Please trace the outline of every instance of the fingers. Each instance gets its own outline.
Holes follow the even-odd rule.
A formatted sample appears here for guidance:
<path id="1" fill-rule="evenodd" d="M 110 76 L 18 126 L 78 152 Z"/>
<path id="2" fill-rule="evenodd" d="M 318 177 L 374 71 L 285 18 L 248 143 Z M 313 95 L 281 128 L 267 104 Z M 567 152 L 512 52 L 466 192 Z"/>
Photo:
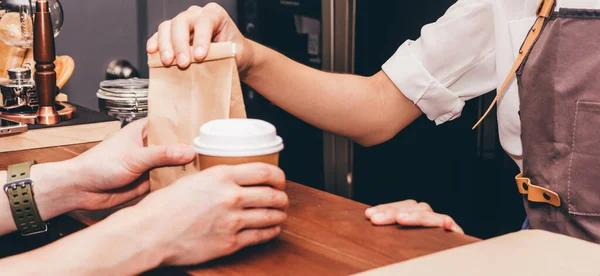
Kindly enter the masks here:
<path id="1" fill-rule="evenodd" d="M 239 205 L 244 208 L 274 208 L 284 210 L 289 206 L 289 200 L 287 195 L 285 192 L 267 187 L 253 187 L 247 188 L 241 190 L 242 196 Z"/>
<path id="2" fill-rule="evenodd" d="M 387 225 L 396 223 L 396 215 L 400 213 L 417 212 L 432 212 L 431 208 L 428 204 L 423 202 L 419 203 L 413 200 L 408 200 L 404 201 L 381 205 L 371 208 L 370 208 L 365 211 L 365 215 L 371 220 L 373 224 L 378 225 Z"/>
<path id="3" fill-rule="evenodd" d="M 396 222 L 401 225 L 408 226 L 438 227 L 444 228 L 446 230 L 464 234 L 463 230 L 459 227 L 451 217 L 447 215 L 439 214 L 432 212 L 416 212 L 412 213 L 399 213 L 396 217 Z"/>
<path id="4" fill-rule="evenodd" d="M 171 65 L 173 62 L 175 57 L 171 40 L 171 21 L 165 21 L 159 25 L 157 39 L 158 37 L 158 45 L 160 53 L 161 59 L 164 65 Z"/>
<path id="5" fill-rule="evenodd" d="M 150 183 L 148 179 L 141 179 L 127 186 L 104 192 L 111 195 L 106 200 L 101 202 L 92 201 L 94 202 L 86 201 L 81 208 L 85 210 L 97 210 L 101 209 L 110 208 L 124 203 L 129 202 L 146 194 L 150 191 Z"/>
<path id="6" fill-rule="evenodd" d="M 449 217 L 445 219 L 444 224 L 444 229 L 461 234 L 465 234 L 462 228 L 450 217 Z"/>
<path id="7" fill-rule="evenodd" d="M 250 229 L 241 231 L 237 236 L 238 238 L 238 242 L 239 248 L 242 248 L 255 245 L 264 243 L 273 239 L 279 235 L 282 229 L 278 226 L 265 229 Z"/>
<path id="8" fill-rule="evenodd" d="M 121 131 L 121 133 L 125 132 L 138 134 L 139 133 L 145 134 L 144 133 L 147 127 L 148 122 L 148 118 L 142 118 L 144 119 L 137 120 L 130 123 L 125 126 Z"/>
<path id="9" fill-rule="evenodd" d="M 132 153 L 126 161 L 129 170 L 133 173 L 140 174 L 152 168 L 179 165 L 184 165 L 192 162 L 196 154 L 193 148 L 188 145 L 172 145 L 170 146 L 152 146 L 138 149 Z"/>
<path id="10" fill-rule="evenodd" d="M 171 37 L 170 37 L 173 49 L 174 50 L 178 67 L 185 68 L 189 66 L 191 62 L 190 41 L 190 32 L 192 29 L 192 23 L 188 13 L 185 12 L 180 14 L 173 19 L 171 23 Z"/>
<path id="11" fill-rule="evenodd" d="M 147 175 L 146 174 L 145 179 L 141 179 L 133 183 L 129 186 L 124 189 L 119 191 L 115 193 L 115 196 L 119 196 L 123 197 L 124 201 L 125 202 L 139 197 L 149 192 L 150 190 L 150 182 Z"/>
<path id="12" fill-rule="evenodd" d="M 403 208 L 407 206 L 411 206 L 417 204 L 417 202 L 413 200 L 407 200 L 403 201 L 386 204 L 380 205 L 373 207 L 369 208 L 365 211 L 365 215 L 369 218 L 378 213 L 385 212 L 385 210 L 390 209 L 399 209 Z"/>
<path id="13" fill-rule="evenodd" d="M 395 221 L 395 217 L 398 212 L 394 209 L 392 208 L 388 208 L 375 214 L 370 218 L 372 223 L 376 225 L 386 225 L 393 224 L 397 221 Z"/>
<path id="14" fill-rule="evenodd" d="M 242 216 L 245 230 L 240 231 L 237 235 L 237 241 L 238 249 L 264 243 L 269 241 L 276 237 L 280 234 L 281 230 L 280 224 L 284 222 L 287 216 L 284 212 L 276 210 L 260 209 L 254 209 L 252 210 L 246 210 Z"/>
<path id="15" fill-rule="evenodd" d="M 147 43 L 147 51 L 152 54 L 160 50 L 161 60 L 164 65 L 171 65 L 175 59 L 179 67 L 184 68 L 188 67 L 193 60 L 199 61 L 203 61 L 207 54 L 211 41 L 224 27 L 227 23 L 228 16 L 225 10 L 217 4 L 210 3 L 203 8 L 197 6 L 193 6 L 173 19 L 162 23 L 159 27 L 158 33 L 149 39 Z M 193 52 L 190 51 L 190 41 L 193 41 Z"/>
<path id="16" fill-rule="evenodd" d="M 147 51 L 149 54 L 153 54 L 157 52 L 158 52 L 159 48 L 158 41 L 158 33 L 155 33 L 147 42 L 146 48 L 147 46 Z"/>
<path id="17" fill-rule="evenodd" d="M 280 210 L 260 208 L 261 209 L 251 209 L 242 211 L 242 228 L 249 229 L 264 228 L 268 228 L 280 225 L 287 219 L 286 213 Z"/>
<path id="18" fill-rule="evenodd" d="M 192 11 L 193 7 L 187 11 L 191 13 L 200 13 L 203 15 L 197 17 L 193 26 L 194 33 L 193 40 L 194 57 L 197 61 L 201 61 L 205 58 L 212 40 L 216 36 L 217 36 L 227 23 L 228 16 L 225 10 L 217 4 L 213 3 L 210 3 L 205 6 L 202 11 Z"/>
<path id="19" fill-rule="evenodd" d="M 282 170 L 274 166 L 262 163 L 252 163 L 241 165 L 231 167 L 233 171 L 231 175 L 233 181 L 240 186 L 263 185 L 269 185 L 276 189 L 283 190 L 285 189 L 285 175 Z"/>
<path id="20" fill-rule="evenodd" d="M 202 61 L 206 56 L 213 36 L 214 24 L 214 19 L 211 17 L 203 17 L 198 20 L 194 26 L 193 47 L 193 53 L 195 61 Z"/>
<path id="21" fill-rule="evenodd" d="M 113 140 L 117 140 L 119 144 L 123 141 L 132 142 L 136 143 L 139 147 L 143 146 L 143 141 L 147 135 L 147 129 L 148 119 L 144 117 L 143 119 L 137 120 L 129 124 L 119 131 L 113 133 L 106 137 L 102 143 L 112 143 Z"/>
<path id="22" fill-rule="evenodd" d="M 404 201 L 381 205 L 367 209 L 364 214 L 376 225 L 387 225 L 397 223 L 401 225 L 408 226 L 441 227 L 449 231 L 465 234 L 460 227 L 450 216 L 436 213 L 432 209 L 427 203 L 423 202 L 419 203 L 413 200 Z"/>

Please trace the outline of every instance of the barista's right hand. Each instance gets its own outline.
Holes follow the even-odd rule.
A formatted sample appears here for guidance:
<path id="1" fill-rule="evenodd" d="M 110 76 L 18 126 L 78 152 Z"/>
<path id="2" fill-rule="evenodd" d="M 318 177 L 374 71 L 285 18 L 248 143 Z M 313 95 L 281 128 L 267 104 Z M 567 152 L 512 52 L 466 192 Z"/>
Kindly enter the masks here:
<path id="1" fill-rule="evenodd" d="M 152 193 L 135 207 L 143 219 L 138 224 L 139 228 L 147 230 L 140 234 L 145 241 L 150 241 L 149 247 L 158 249 L 165 265 L 193 265 L 233 253 L 241 248 L 266 242 L 276 237 L 281 231 L 280 225 L 286 218 L 285 210 L 289 202 L 285 191 L 285 175 L 279 168 L 269 165 L 257 163 L 244 165 L 215 167 L 194 175 L 183 178 L 170 186 Z"/>
<path id="2" fill-rule="evenodd" d="M 177 59 L 178 66 L 184 68 L 188 66 L 192 60 L 201 61 L 205 58 L 211 42 L 233 42 L 237 44 L 236 59 L 240 74 L 244 74 L 251 66 L 254 55 L 252 45 L 241 33 L 231 18 L 227 13 L 224 8 L 215 3 L 210 3 L 203 7 L 197 6 L 192 6 L 186 11 L 181 13 L 174 18 L 161 23 L 156 33 L 147 41 L 147 51 L 151 54 L 159 52 L 164 65 L 171 65 L 174 60 Z M 189 45 L 193 46 L 191 52 Z"/>

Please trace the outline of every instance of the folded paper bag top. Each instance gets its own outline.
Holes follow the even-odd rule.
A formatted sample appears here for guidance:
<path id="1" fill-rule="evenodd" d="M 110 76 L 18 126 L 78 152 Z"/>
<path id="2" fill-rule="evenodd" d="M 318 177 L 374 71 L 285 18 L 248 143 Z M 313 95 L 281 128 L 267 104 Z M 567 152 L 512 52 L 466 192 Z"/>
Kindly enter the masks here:
<path id="1" fill-rule="evenodd" d="M 225 120 L 217 120 L 206 123 L 200 129 L 200 134 L 194 141 L 194 146 L 197 153 L 210 156 L 229 157 L 257 156 L 266 155 L 277 153 L 283 150 L 284 145 L 281 137 L 277 136 L 275 127 L 271 124 L 262 120 L 250 119 L 227 119 Z"/>
<path id="2" fill-rule="evenodd" d="M 185 144 L 192 145 L 194 140 L 199 134 L 200 127 L 206 123 L 213 120 L 246 117 L 245 108 L 235 59 L 236 47 L 234 43 L 212 43 L 208 49 L 207 58 L 201 62 L 194 61 L 188 68 L 180 68 L 174 63 L 169 66 L 164 66 L 161 61 L 159 52 L 148 56 L 148 64 L 150 73 L 148 93 L 148 146 Z M 154 191 L 172 184 L 182 177 L 193 174 L 203 169 L 200 160 L 195 160 L 192 164 L 154 169 L 150 173 L 151 190 Z"/>
<path id="3" fill-rule="evenodd" d="M 212 43 L 209 48 L 207 55 L 203 62 L 211 61 L 235 57 L 237 49 L 236 44 L 231 42 L 222 42 L 218 43 Z M 148 55 L 148 66 L 151 68 L 165 67 L 161 60 L 160 53 L 156 53 L 154 54 Z M 177 66 L 177 61 L 175 58 L 170 66 Z M 193 49 L 190 47 L 190 53 L 193 53 Z"/>

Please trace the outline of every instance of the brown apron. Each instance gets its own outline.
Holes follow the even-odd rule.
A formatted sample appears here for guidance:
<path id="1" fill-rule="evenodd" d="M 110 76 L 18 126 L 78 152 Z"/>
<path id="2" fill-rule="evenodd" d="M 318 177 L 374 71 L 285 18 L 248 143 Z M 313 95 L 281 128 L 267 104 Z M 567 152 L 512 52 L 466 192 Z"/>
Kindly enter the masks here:
<path id="1" fill-rule="evenodd" d="M 489 109 L 474 127 L 478 126 L 489 113 L 516 74 L 519 88 L 523 154 L 523 172 L 515 178 L 520 193 L 524 195 L 524 201 L 531 228 L 551 231 L 594 242 L 600 244 L 600 10 L 562 9 L 556 13 L 554 0 L 541 0 L 537 12 L 538 18 L 523 44 L 514 65 Z"/>
<path id="2" fill-rule="evenodd" d="M 517 73 L 520 102 L 520 114 L 522 126 L 523 160 L 523 176 L 527 177 L 531 183 L 554 192 L 559 196 L 561 206 L 555 206 L 546 202 L 535 202 L 525 199 L 525 206 L 532 228 L 546 230 L 600 243 L 600 10 L 579 10 L 562 8 L 546 19 L 539 37 Z M 550 191 L 547 195 L 541 194 L 546 199 L 553 197 Z"/>

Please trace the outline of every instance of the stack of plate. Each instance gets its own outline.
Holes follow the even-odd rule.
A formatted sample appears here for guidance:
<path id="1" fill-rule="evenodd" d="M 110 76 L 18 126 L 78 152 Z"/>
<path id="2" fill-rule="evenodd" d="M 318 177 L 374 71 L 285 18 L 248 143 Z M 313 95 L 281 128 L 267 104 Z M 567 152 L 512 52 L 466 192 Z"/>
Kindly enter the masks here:
<path id="1" fill-rule="evenodd" d="M 148 108 L 148 87 L 149 83 L 148 79 L 142 79 L 135 78 L 131 79 L 106 80 L 100 83 L 100 88 L 97 93 L 100 111 L 104 112 L 110 116 L 114 117 L 120 120 L 124 125 L 133 121 L 147 116 Z"/>

